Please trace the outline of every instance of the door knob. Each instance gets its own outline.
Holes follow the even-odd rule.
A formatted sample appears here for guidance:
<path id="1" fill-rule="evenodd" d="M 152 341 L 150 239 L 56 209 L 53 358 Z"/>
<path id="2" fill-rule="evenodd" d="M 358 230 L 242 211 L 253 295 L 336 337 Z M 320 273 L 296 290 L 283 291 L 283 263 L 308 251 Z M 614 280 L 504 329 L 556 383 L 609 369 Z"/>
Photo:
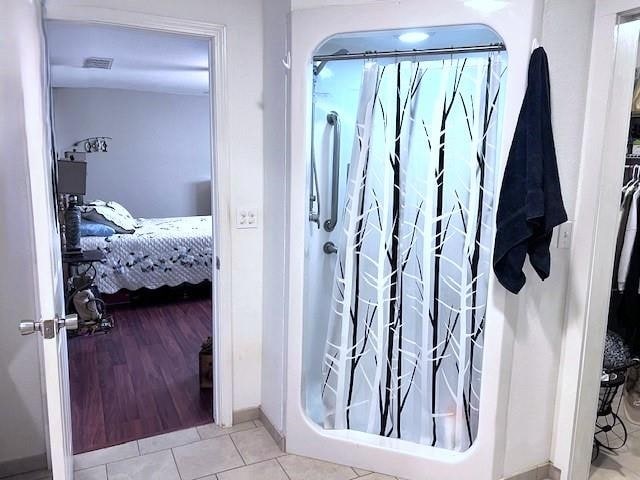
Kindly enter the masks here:
<path id="1" fill-rule="evenodd" d="M 76 330 L 78 327 L 79 323 L 77 314 L 70 314 L 65 316 L 66 317 L 62 319 L 58 319 L 58 327 L 59 329 L 63 327 L 65 327 L 70 330 Z"/>
<path id="2" fill-rule="evenodd" d="M 78 316 L 75 314 L 69 314 L 63 318 L 55 317 L 57 319 L 40 321 L 21 321 L 19 325 L 19 330 L 21 335 L 29 335 L 39 331 L 43 332 L 45 338 L 47 339 L 54 338 L 55 332 L 64 327 L 70 330 L 74 330 L 78 328 Z"/>
<path id="3" fill-rule="evenodd" d="M 19 325 L 19 330 L 21 335 L 27 335 L 35 333 L 36 331 L 40 331 L 41 327 L 41 322 L 27 321 L 21 321 Z"/>

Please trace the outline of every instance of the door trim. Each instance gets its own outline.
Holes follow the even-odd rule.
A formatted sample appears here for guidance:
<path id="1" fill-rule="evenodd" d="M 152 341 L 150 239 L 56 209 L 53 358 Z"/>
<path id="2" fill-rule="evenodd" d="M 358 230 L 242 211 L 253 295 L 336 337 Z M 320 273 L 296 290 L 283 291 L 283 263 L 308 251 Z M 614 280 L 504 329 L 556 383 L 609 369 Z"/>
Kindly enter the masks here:
<path id="1" fill-rule="evenodd" d="M 634 71 L 638 44 L 638 24 L 625 23 L 640 7 L 640 0 L 616 0 L 596 3 L 591 51 L 577 205 L 568 283 L 566 317 L 556 404 L 556 414 L 551 455 L 552 462 L 562 469 L 562 480 L 581 480 L 588 476 L 600 379 L 600 374 L 610 295 L 610 280 L 612 273 L 619 196 L 623 175 L 624 145 L 628 132 L 633 85 L 629 76 Z M 632 58 L 633 69 L 627 61 Z"/>
<path id="2" fill-rule="evenodd" d="M 223 120 L 228 117 L 229 106 L 228 91 L 226 25 L 128 11 L 86 6 L 47 6 L 44 16 L 46 20 L 86 23 L 94 23 L 204 37 L 210 41 L 209 56 L 210 80 L 211 148 L 212 178 L 213 188 L 212 201 L 214 216 L 214 251 L 221 260 L 219 270 L 214 269 L 214 295 L 213 330 L 215 383 L 213 412 L 215 424 L 225 427 L 231 426 L 233 421 L 233 337 L 232 333 L 233 315 L 231 304 L 231 242 L 230 187 L 231 181 L 230 158 L 231 148 L 227 123 Z"/>

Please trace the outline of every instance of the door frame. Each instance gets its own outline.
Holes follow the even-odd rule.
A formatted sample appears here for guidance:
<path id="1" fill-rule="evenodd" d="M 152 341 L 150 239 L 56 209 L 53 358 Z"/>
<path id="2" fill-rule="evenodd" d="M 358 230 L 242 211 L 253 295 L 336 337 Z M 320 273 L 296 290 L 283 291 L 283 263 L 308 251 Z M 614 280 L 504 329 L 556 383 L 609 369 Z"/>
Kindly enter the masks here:
<path id="1" fill-rule="evenodd" d="M 229 128 L 224 119 L 228 117 L 229 106 L 228 91 L 226 25 L 105 8 L 81 6 L 48 6 L 44 13 L 45 20 L 108 25 L 119 27 L 142 29 L 207 38 L 209 42 L 210 144 L 212 175 L 212 188 L 214 254 L 219 258 L 219 267 L 213 266 L 213 293 L 214 391 L 213 406 L 214 422 L 221 427 L 231 426 L 233 422 L 233 350 L 231 292 L 231 258 L 230 186 L 231 182 Z"/>
<path id="2" fill-rule="evenodd" d="M 594 430 L 610 293 L 610 281 L 613 270 L 614 249 L 617 230 L 620 190 L 622 186 L 624 163 L 620 161 L 625 155 L 638 44 L 639 22 L 635 21 L 640 11 L 640 0 L 610 0 L 596 3 L 591 53 L 575 223 L 572 245 L 567 295 L 566 318 L 556 405 L 556 415 L 551 456 L 552 462 L 561 469 L 563 480 L 581 480 L 588 477 Z"/>

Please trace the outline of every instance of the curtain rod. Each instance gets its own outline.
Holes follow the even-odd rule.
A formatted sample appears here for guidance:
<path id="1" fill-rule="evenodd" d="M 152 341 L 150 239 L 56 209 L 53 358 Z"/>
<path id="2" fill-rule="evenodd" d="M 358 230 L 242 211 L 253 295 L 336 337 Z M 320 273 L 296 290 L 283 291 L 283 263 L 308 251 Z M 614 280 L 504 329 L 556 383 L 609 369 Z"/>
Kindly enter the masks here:
<path id="1" fill-rule="evenodd" d="M 504 44 L 493 44 L 489 45 L 464 47 L 455 47 L 431 49 L 427 49 L 404 51 L 390 51 L 355 53 L 320 55 L 313 56 L 313 61 L 316 62 L 342 60 L 351 60 L 375 58 L 383 58 L 387 57 L 391 58 L 419 56 L 424 55 L 439 55 L 465 53 L 492 52 L 503 51 L 507 49 Z"/>

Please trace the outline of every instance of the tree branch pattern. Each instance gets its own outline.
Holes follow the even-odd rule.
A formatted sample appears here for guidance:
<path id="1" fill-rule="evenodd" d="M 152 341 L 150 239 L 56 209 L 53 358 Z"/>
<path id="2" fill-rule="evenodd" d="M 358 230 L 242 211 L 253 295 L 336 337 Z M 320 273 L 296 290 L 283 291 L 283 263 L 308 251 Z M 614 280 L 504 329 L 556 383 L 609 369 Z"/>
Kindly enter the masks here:
<path id="1" fill-rule="evenodd" d="M 413 62 L 404 61 L 385 65 L 372 61 L 365 64 L 343 216 L 338 225 L 338 246 L 330 315 L 322 371 L 322 392 L 325 428 L 353 429 L 459 451 L 469 448 L 477 436 L 480 401 L 480 386 L 491 244 L 496 161 L 500 119 L 501 86 L 505 71 L 500 53 Z"/>

